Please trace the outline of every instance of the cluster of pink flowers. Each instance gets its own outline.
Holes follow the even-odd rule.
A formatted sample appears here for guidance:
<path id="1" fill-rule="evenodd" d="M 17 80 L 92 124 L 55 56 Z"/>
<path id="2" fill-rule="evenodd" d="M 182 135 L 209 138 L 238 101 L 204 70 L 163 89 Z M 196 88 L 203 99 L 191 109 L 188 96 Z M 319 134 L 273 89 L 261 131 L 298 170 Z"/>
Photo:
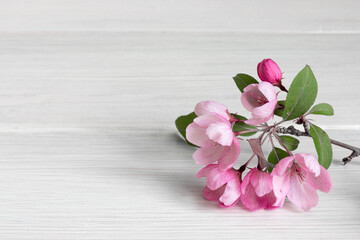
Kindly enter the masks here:
<path id="1" fill-rule="evenodd" d="M 240 155 L 240 143 L 238 137 L 238 133 L 233 131 L 233 126 L 237 121 L 241 121 L 230 114 L 225 105 L 212 101 L 205 101 L 197 104 L 195 108 L 196 119 L 186 128 L 186 136 L 189 141 L 199 147 L 192 156 L 198 165 L 206 165 L 196 176 L 206 178 L 206 185 L 203 191 L 204 197 L 211 201 L 217 201 L 221 207 L 229 207 L 241 202 L 243 206 L 252 211 L 263 209 L 273 209 L 281 207 L 284 203 L 286 197 L 297 206 L 304 210 L 308 210 L 317 205 L 318 201 L 317 189 L 323 192 L 329 192 L 332 185 L 330 177 L 326 169 L 320 165 L 315 157 L 310 154 L 296 154 L 282 159 L 276 164 L 271 173 L 267 172 L 267 168 L 255 167 L 246 172 L 247 163 L 238 169 L 233 168 Z M 263 81 L 258 84 L 251 84 L 246 87 L 241 97 L 241 102 L 246 109 L 251 112 L 252 117 L 244 122 L 247 124 L 257 126 L 267 122 L 273 117 L 277 102 L 277 93 L 274 86 L 284 89 L 281 83 L 282 74 L 277 64 L 272 59 L 264 59 L 258 66 L 258 76 Z"/>

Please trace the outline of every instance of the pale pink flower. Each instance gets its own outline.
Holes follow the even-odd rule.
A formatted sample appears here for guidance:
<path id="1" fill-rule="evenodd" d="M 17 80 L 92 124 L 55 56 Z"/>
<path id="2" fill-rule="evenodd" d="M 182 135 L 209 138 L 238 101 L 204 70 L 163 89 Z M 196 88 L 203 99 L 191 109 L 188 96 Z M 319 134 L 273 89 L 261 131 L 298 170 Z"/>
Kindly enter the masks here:
<path id="1" fill-rule="evenodd" d="M 303 210 L 307 211 L 316 206 L 318 202 L 318 195 L 316 189 L 326 193 L 330 191 L 332 184 L 329 174 L 325 168 L 319 164 L 316 158 L 310 154 L 296 154 L 296 155 L 287 157 L 281 160 L 275 167 L 272 172 L 273 180 L 273 189 L 277 200 L 274 206 L 279 206 L 286 196 L 287 196 L 290 201 Z"/>
<path id="2" fill-rule="evenodd" d="M 193 155 L 195 162 L 202 165 L 207 165 L 218 161 L 220 170 L 225 170 L 230 168 L 237 162 L 240 152 L 240 143 L 236 138 L 232 130 L 232 125 L 230 121 L 232 117 L 225 106 L 219 103 L 211 101 L 206 101 L 198 104 L 195 108 L 195 113 L 199 116 L 186 128 L 186 138 L 192 143 L 200 147 Z"/>
<path id="3" fill-rule="evenodd" d="M 245 177 L 241 185 L 241 201 L 245 207 L 252 211 L 255 211 L 261 209 L 273 209 L 282 206 L 283 201 L 277 206 L 272 206 L 275 204 L 276 200 L 273 190 L 273 186 L 272 177 L 269 173 L 260 171 L 256 168 L 253 168 Z"/>
<path id="4" fill-rule="evenodd" d="M 259 78 L 263 81 L 268 82 L 275 85 L 282 79 L 282 73 L 280 69 L 276 63 L 271 59 L 265 59 L 259 63 L 257 67 L 257 70 Z"/>
<path id="5" fill-rule="evenodd" d="M 206 185 L 203 191 L 203 194 L 206 199 L 212 201 L 216 201 L 220 202 L 220 207 L 230 207 L 236 204 L 240 197 L 241 193 L 240 189 L 241 185 L 240 176 L 239 172 L 232 168 L 225 171 L 221 171 L 218 164 L 210 164 L 199 171 L 196 177 L 206 177 Z"/>
<path id="6" fill-rule="evenodd" d="M 241 97 L 241 101 L 243 105 L 248 111 L 252 112 L 252 117 L 244 122 L 251 125 L 256 125 L 267 122 L 271 118 L 273 117 L 275 108 L 277 104 L 277 96 L 275 88 L 271 84 L 267 82 L 262 82 L 258 84 L 251 84 L 246 87 Z"/>

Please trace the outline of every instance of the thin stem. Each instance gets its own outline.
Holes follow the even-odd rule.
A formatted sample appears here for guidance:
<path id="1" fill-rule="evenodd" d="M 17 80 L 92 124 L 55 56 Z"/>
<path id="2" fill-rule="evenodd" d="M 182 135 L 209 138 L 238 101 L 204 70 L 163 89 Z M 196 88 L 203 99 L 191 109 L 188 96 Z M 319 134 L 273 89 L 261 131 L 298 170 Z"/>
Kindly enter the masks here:
<path id="1" fill-rule="evenodd" d="M 354 158 L 360 156 L 360 148 L 355 147 L 350 145 L 336 140 L 330 139 L 330 141 L 331 143 L 340 147 L 342 147 L 352 151 L 352 153 L 347 157 L 343 158 L 343 163 L 346 164 L 352 160 Z M 295 129 L 295 127 L 294 126 L 290 126 L 286 128 L 284 127 L 279 127 L 275 128 L 275 132 L 284 134 L 288 134 L 298 136 L 304 136 L 311 137 L 310 133 L 303 132 L 299 130 Z"/>
<path id="2" fill-rule="evenodd" d="M 275 147 L 274 143 L 272 139 L 272 137 L 270 134 L 269 138 L 270 136 L 270 140 L 272 147 L 272 148 L 276 157 L 279 163 L 280 160 L 276 150 Z"/>
<path id="3" fill-rule="evenodd" d="M 294 155 L 292 153 L 287 147 L 276 133 L 275 133 L 273 134 L 278 141 L 284 148 L 289 155 L 290 156 Z"/>

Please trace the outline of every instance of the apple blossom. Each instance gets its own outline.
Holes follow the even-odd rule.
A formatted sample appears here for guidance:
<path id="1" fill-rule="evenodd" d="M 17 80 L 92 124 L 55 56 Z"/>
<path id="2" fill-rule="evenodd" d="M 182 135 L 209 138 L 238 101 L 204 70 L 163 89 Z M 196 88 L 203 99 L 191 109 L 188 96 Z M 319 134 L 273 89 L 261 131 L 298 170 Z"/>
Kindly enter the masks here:
<path id="1" fill-rule="evenodd" d="M 203 191 L 203 194 L 206 199 L 212 201 L 216 201 L 220 202 L 220 206 L 225 207 L 230 207 L 236 204 L 240 197 L 241 193 L 240 189 L 241 183 L 240 176 L 239 172 L 231 168 L 224 171 L 221 171 L 218 164 L 210 164 L 199 171 L 196 177 L 206 177 L 206 185 Z"/>
<path id="2" fill-rule="evenodd" d="M 273 206 L 276 200 L 273 190 L 273 186 L 272 177 L 269 173 L 261 171 L 260 172 L 257 168 L 253 168 L 245 177 L 242 183 L 241 188 L 241 201 L 245 207 L 252 211 L 255 211 L 261 209 L 272 209 L 277 208 L 282 206 L 283 201 L 277 206 Z"/>
<path id="3" fill-rule="evenodd" d="M 188 141 L 200 147 L 192 156 L 197 164 L 206 165 L 218 161 L 220 170 L 225 170 L 232 167 L 236 162 L 240 153 L 240 145 L 239 141 L 235 136 L 232 130 L 232 125 L 230 121 L 232 117 L 228 112 L 226 107 L 220 103 L 209 101 L 198 103 L 194 112 L 200 115 L 186 128 L 186 134 Z"/>
<path id="4" fill-rule="evenodd" d="M 274 111 L 277 104 L 277 96 L 275 88 L 271 84 L 267 82 L 262 82 L 258 84 L 251 84 L 246 87 L 241 97 L 241 101 L 243 105 L 248 111 L 252 112 L 252 117 L 244 122 L 251 125 L 256 125 L 267 122 L 274 115 Z"/>
<path id="5" fill-rule="evenodd" d="M 316 191 L 317 190 L 328 193 L 332 186 L 330 176 L 326 169 L 318 163 L 317 159 L 311 154 L 296 154 L 296 155 L 283 158 L 275 167 L 272 172 L 273 180 L 273 188 L 276 199 L 274 206 L 280 206 L 285 198 L 287 196 L 290 201 L 303 210 L 309 210 L 317 205 L 318 201 L 318 195 Z"/>

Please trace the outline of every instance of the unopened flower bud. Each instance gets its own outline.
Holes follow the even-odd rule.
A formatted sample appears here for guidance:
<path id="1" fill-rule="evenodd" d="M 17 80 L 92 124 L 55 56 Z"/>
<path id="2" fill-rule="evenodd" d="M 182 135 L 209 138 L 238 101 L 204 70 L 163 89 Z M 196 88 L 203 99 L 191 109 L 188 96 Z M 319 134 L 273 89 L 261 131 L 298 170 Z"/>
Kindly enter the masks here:
<path id="1" fill-rule="evenodd" d="M 282 73 L 280 69 L 276 63 L 271 59 L 265 59 L 259 63 L 257 67 L 257 70 L 259 78 L 263 81 L 268 82 L 274 85 L 277 85 L 278 82 L 281 81 L 282 77 Z"/>

